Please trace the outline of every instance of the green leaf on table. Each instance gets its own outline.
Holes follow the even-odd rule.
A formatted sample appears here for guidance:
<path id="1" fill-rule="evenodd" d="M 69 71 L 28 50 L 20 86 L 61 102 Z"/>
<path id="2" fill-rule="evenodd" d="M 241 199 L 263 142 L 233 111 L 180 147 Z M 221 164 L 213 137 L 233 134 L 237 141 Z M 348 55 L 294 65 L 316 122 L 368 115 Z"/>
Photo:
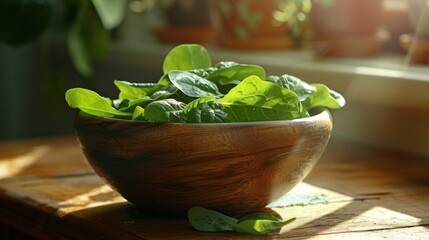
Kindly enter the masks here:
<path id="1" fill-rule="evenodd" d="M 66 93 L 65 97 L 67 102 L 71 108 L 76 108 L 86 113 L 94 116 L 105 117 L 131 117 L 132 113 L 123 112 L 116 109 L 112 106 L 112 102 L 109 98 L 103 97 L 92 91 L 87 89 L 79 88 L 72 88 L 74 89 L 69 89 Z"/>
<path id="2" fill-rule="evenodd" d="M 181 115 L 181 122 L 196 123 L 213 123 L 228 122 L 228 115 L 224 112 L 223 107 L 220 103 L 216 101 L 215 97 L 211 96 L 206 96 L 195 100 L 185 106 Z"/>
<path id="3" fill-rule="evenodd" d="M 210 232 L 231 231 L 235 230 L 233 226 L 239 221 L 237 219 L 230 217 L 216 211 L 215 211 L 201 207 L 191 207 L 188 212 L 188 219 L 192 226 L 196 229 L 200 231 Z"/>
<path id="4" fill-rule="evenodd" d="M 186 95 L 192 97 L 197 98 L 205 96 L 220 96 L 222 95 L 219 90 L 216 84 L 210 81 L 195 74 L 189 72 L 183 71 L 170 71 L 168 75 L 171 82 L 181 91 Z"/>
<path id="5" fill-rule="evenodd" d="M 313 86 L 317 89 L 317 91 L 311 95 L 302 103 L 304 108 L 308 111 L 312 109 L 320 107 L 324 107 L 333 109 L 337 109 L 341 108 L 345 106 L 346 102 L 343 96 L 340 94 L 334 91 L 329 89 L 326 85 L 322 84 L 310 84 Z"/>
<path id="6" fill-rule="evenodd" d="M 188 210 L 188 219 L 192 226 L 197 230 L 207 232 L 235 231 L 241 233 L 256 235 L 260 235 L 279 230 L 284 226 L 294 221 L 296 218 L 285 220 L 280 219 L 271 214 L 265 213 L 257 213 L 248 215 L 238 219 L 227 216 L 219 212 L 201 207 L 193 207 Z"/>
<path id="7" fill-rule="evenodd" d="M 144 111 L 145 117 L 148 121 L 153 122 L 163 122 L 161 123 L 170 122 L 179 122 L 180 113 L 181 113 L 186 104 L 185 104 L 174 99 L 163 99 L 165 100 L 160 100 L 152 102 L 153 103 L 148 104 Z"/>
<path id="8" fill-rule="evenodd" d="M 234 230 L 240 233 L 250 234 L 255 235 L 262 235 L 275 231 L 279 230 L 284 226 L 294 221 L 297 218 L 292 218 L 284 221 L 279 219 L 273 220 L 269 219 L 267 215 L 266 219 L 265 217 L 260 219 L 256 218 L 251 218 L 239 221 L 236 225 L 233 226 Z"/>
<path id="9" fill-rule="evenodd" d="M 230 92 L 218 101 L 225 106 L 225 111 L 231 120 L 238 122 L 255 121 L 278 120 L 282 120 L 293 119 L 300 115 L 301 111 L 301 104 L 297 95 L 293 92 L 270 82 L 264 81 L 256 76 L 250 76 L 244 80 L 230 91 Z"/>
<path id="10" fill-rule="evenodd" d="M 164 74 L 168 74 L 170 71 L 177 70 L 187 71 L 187 70 L 211 68 L 211 60 L 208 52 L 203 46 L 196 44 L 184 44 L 176 47 L 171 50 L 168 54 L 164 60 L 163 65 L 163 70 Z"/>

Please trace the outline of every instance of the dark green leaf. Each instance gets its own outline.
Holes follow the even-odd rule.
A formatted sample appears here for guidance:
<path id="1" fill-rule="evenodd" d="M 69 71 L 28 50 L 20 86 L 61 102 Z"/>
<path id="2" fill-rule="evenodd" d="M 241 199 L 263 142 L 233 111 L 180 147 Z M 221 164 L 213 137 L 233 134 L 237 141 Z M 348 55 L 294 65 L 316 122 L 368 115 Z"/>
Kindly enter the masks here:
<path id="1" fill-rule="evenodd" d="M 163 99 L 165 100 L 160 100 L 152 102 L 153 103 L 148 104 L 144 111 L 145 117 L 148 121 L 153 122 L 178 122 L 180 114 L 185 106 L 187 105 L 183 103 L 175 100 L 176 99 Z"/>
<path id="2" fill-rule="evenodd" d="M 129 104 L 123 104 L 119 105 L 121 106 L 120 110 L 123 111 L 129 112 L 133 112 L 136 106 L 146 107 L 149 103 L 159 100 L 170 98 L 172 96 L 177 93 L 177 89 L 174 85 L 170 85 L 168 86 L 163 86 L 159 88 L 154 92 L 150 95 L 135 99 L 129 100 L 126 99 L 122 100 Z"/>
<path id="3" fill-rule="evenodd" d="M 216 84 L 206 79 L 202 78 L 195 74 L 189 72 L 183 71 L 171 71 L 168 75 L 171 82 L 181 91 L 188 96 L 197 98 L 205 96 L 218 96 L 223 95 L 219 91 Z"/>
<path id="4" fill-rule="evenodd" d="M 222 62 L 222 64 L 218 64 L 218 70 L 211 73 L 207 76 L 207 79 L 212 81 L 221 85 L 227 85 L 231 84 L 236 85 L 246 78 L 252 75 L 255 75 L 262 79 L 265 79 L 265 72 L 263 68 L 259 66 L 253 65 L 240 64 L 233 62 Z"/>
<path id="5" fill-rule="evenodd" d="M 256 76 L 250 76 L 244 80 L 221 99 L 218 101 L 225 106 L 225 112 L 227 112 L 230 119 L 237 122 L 248 121 L 281 120 L 293 119 L 300 115 L 301 109 L 301 105 L 298 96 L 292 91 L 263 80 Z"/>
<path id="6" fill-rule="evenodd" d="M 228 122 L 227 114 L 223 110 L 223 106 L 216 101 L 215 97 L 210 96 L 208 97 L 203 97 L 195 100 L 187 105 L 183 110 L 181 117 L 181 122 L 196 123 L 211 123 Z"/>
<path id="7" fill-rule="evenodd" d="M 201 207 L 192 207 L 188 212 L 188 219 L 192 226 L 196 229 L 200 231 L 210 232 L 229 231 L 234 230 L 233 226 L 238 222 L 238 220 L 215 211 Z"/>
<path id="8" fill-rule="evenodd" d="M 176 47 L 169 52 L 164 61 L 163 66 L 163 70 L 164 74 L 168 74 L 170 71 L 177 70 L 187 71 L 187 70 L 211 68 L 211 60 L 209 54 L 206 49 L 202 46 L 197 44 L 184 44 Z"/>
<path id="9" fill-rule="evenodd" d="M 293 76 L 286 74 L 279 77 L 277 76 L 269 76 L 266 80 L 270 82 L 272 82 L 280 86 L 291 90 L 295 92 L 299 97 L 300 101 L 304 101 L 306 99 L 312 94 L 317 91 L 316 87 L 312 86 L 309 84 Z"/>

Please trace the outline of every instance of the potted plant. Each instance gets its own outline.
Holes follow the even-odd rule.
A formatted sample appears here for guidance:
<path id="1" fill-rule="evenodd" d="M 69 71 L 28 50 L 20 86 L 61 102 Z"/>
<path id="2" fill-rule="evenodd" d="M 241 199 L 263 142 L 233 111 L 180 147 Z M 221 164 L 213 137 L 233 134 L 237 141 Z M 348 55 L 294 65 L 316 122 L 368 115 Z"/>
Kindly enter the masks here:
<path id="1" fill-rule="evenodd" d="M 387 32 L 380 30 L 382 19 L 382 0 L 312 0 L 312 8 L 310 12 L 310 20 L 313 32 L 311 46 L 317 56 L 369 56 L 377 54 L 382 48 L 389 36 Z"/>
<path id="2" fill-rule="evenodd" d="M 414 32 L 412 33 L 402 35 L 400 40 L 402 45 L 408 52 L 408 62 L 422 64 L 429 64 L 429 28 L 427 27 L 429 23 L 429 1 L 425 0 L 409 0 L 410 8 L 410 19 Z"/>
<path id="3" fill-rule="evenodd" d="M 213 39 L 213 33 L 210 12 L 210 0 L 173 0 L 163 6 L 162 11 L 164 18 L 165 24 L 159 27 L 154 30 L 157 39 L 162 43 L 172 44 L 189 43 L 210 44 Z"/>
<path id="4" fill-rule="evenodd" d="M 281 17 L 282 11 L 280 7 L 293 1 L 287 0 L 283 1 L 273 0 L 220 0 L 214 2 L 213 7 L 215 30 L 215 41 L 217 45 L 230 48 L 253 49 L 286 49 L 294 46 L 294 40 L 289 32 L 287 20 Z"/>

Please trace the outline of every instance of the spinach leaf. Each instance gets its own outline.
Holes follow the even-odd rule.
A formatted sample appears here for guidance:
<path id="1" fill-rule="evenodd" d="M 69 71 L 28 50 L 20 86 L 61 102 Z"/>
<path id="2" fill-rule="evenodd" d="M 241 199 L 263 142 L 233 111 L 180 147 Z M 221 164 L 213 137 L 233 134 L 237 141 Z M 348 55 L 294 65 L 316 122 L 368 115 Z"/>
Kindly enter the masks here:
<path id="1" fill-rule="evenodd" d="M 152 102 L 153 103 L 148 104 L 144 111 L 145 117 L 148 121 L 153 122 L 163 122 L 161 123 L 170 122 L 179 122 L 179 116 L 186 104 L 185 104 L 174 99 L 163 99 L 165 100 L 160 100 Z"/>
<path id="2" fill-rule="evenodd" d="M 188 212 L 188 219 L 192 226 L 196 229 L 200 231 L 210 232 L 229 231 L 234 230 L 233 226 L 239 221 L 234 218 L 225 215 L 216 211 L 215 211 L 201 207 L 191 207 Z"/>
<path id="3" fill-rule="evenodd" d="M 163 66 L 163 70 L 164 74 L 168 74 L 170 71 L 177 70 L 184 70 L 182 71 L 197 69 L 202 69 L 211 67 L 212 63 L 211 64 L 211 59 L 208 52 L 205 48 L 200 45 L 196 44 L 184 44 L 176 47 L 169 52 L 164 61 Z"/>
<path id="4" fill-rule="evenodd" d="M 221 96 L 222 94 L 220 93 L 216 84 L 210 81 L 195 74 L 189 72 L 183 71 L 170 71 L 168 75 L 171 82 L 181 91 L 188 96 L 197 98 L 205 96 Z"/>
<path id="5" fill-rule="evenodd" d="M 272 214 L 264 213 L 252 213 L 254 214 L 250 214 L 243 217 L 239 218 L 238 223 L 248 220 L 267 220 L 276 221 L 280 221 L 282 220 L 276 217 Z"/>
<path id="6" fill-rule="evenodd" d="M 138 106 L 145 107 L 150 103 L 155 101 L 169 98 L 175 94 L 176 94 L 177 90 L 177 89 L 174 85 L 170 85 L 168 86 L 163 86 L 153 93 L 151 95 L 131 100 L 123 99 L 124 103 L 119 105 L 120 106 L 119 110 L 129 112 L 133 112 L 137 105 Z"/>
<path id="7" fill-rule="evenodd" d="M 79 88 L 74 88 L 68 90 L 65 95 L 66 100 L 70 107 L 77 108 L 86 113 L 94 116 L 103 117 L 131 117 L 132 113 L 125 112 L 117 110 L 112 106 L 112 102 L 109 98 L 103 97 L 99 95 L 95 92 L 87 89 Z"/>
<path id="8" fill-rule="evenodd" d="M 125 81 L 114 80 L 114 84 L 120 91 L 119 98 L 120 100 L 127 99 L 129 99 L 128 100 L 141 98 L 145 96 L 150 95 L 154 93 L 160 88 L 162 87 L 162 86 L 155 83 L 132 83 Z"/>
<path id="9" fill-rule="evenodd" d="M 140 106 L 136 106 L 136 107 L 132 116 L 132 120 L 135 120 L 142 121 L 146 120 L 144 116 L 144 109 L 141 107 Z"/>
<path id="10" fill-rule="evenodd" d="M 284 74 L 286 75 L 278 76 L 271 76 L 267 77 L 266 81 L 272 82 L 280 86 L 288 89 L 295 92 L 299 97 L 300 101 L 302 101 L 306 100 L 309 96 L 317 91 L 316 87 L 312 86 L 296 77 L 290 75 Z"/>
<path id="11" fill-rule="evenodd" d="M 240 233 L 250 234 L 257 235 L 261 235 L 266 234 L 270 232 L 279 230 L 284 226 L 294 221 L 297 218 L 292 218 L 284 221 L 280 220 L 274 220 L 268 219 L 272 217 L 268 217 L 260 219 L 256 218 L 252 219 L 248 219 L 240 221 L 235 225 L 233 226 L 234 230 Z"/>
<path id="12" fill-rule="evenodd" d="M 257 213 L 248 215 L 238 219 L 227 216 L 219 212 L 201 207 L 192 207 L 188 212 L 188 219 L 191 224 L 196 230 L 208 232 L 235 231 L 241 233 L 257 235 L 267 234 L 267 233 L 281 229 L 284 226 L 294 221 L 297 218 L 293 218 L 286 220 L 282 220 L 277 218 L 271 214 L 263 213 Z"/>
<path id="13" fill-rule="evenodd" d="M 322 84 L 310 84 L 313 86 L 317 89 L 317 91 L 308 97 L 303 103 L 304 108 L 308 111 L 315 108 L 320 107 L 325 107 L 333 109 L 337 109 L 341 108 L 345 106 L 346 102 L 343 96 L 340 94 L 334 91 L 329 89 L 326 85 Z"/>
<path id="14" fill-rule="evenodd" d="M 265 71 L 262 67 L 254 65 L 240 64 L 233 62 L 222 62 L 221 66 L 220 64 L 216 65 L 218 69 L 209 74 L 206 78 L 211 81 L 212 81 L 221 85 L 227 85 L 231 84 L 236 85 L 246 78 L 252 75 L 255 75 L 262 79 L 265 79 Z"/>
<path id="15" fill-rule="evenodd" d="M 206 96 L 208 97 L 203 97 L 199 98 L 188 104 L 183 110 L 181 117 L 181 122 L 196 123 L 213 123 L 228 122 L 228 115 L 223 111 L 223 107 L 220 103 L 216 101 L 215 97 L 211 96 Z"/>
<path id="16" fill-rule="evenodd" d="M 218 101 L 225 106 L 225 111 L 228 115 L 231 121 L 253 121 L 278 120 L 295 119 L 301 112 L 301 104 L 297 95 L 292 91 L 263 80 L 256 76 L 250 76 L 244 80 L 230 91 L 230 92 Z"/>

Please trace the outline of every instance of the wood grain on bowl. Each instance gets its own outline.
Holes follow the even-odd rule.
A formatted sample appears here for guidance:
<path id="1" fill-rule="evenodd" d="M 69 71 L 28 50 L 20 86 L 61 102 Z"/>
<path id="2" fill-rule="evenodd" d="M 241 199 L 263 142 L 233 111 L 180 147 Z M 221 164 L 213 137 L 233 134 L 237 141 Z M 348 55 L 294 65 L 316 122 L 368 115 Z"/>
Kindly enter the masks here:
<path id="1" fill-rule="evenodd" d="M 329 139 L 332 127 L 332 121 L 329 113 L 325 111 L 312 117 L 293 120 L 241 123 L 203 124 L 164 124 L 91 117 L 76 116 L 75 127 L 83 151 L 87 159 L 98 175 L 129 201 L 144 209 L 176 215 L 184 215 L 191 206 L 201 206 L 237 216 L 257 211 L 284 194 L 303 179 L 312 169 L 320 157 Z"/>

